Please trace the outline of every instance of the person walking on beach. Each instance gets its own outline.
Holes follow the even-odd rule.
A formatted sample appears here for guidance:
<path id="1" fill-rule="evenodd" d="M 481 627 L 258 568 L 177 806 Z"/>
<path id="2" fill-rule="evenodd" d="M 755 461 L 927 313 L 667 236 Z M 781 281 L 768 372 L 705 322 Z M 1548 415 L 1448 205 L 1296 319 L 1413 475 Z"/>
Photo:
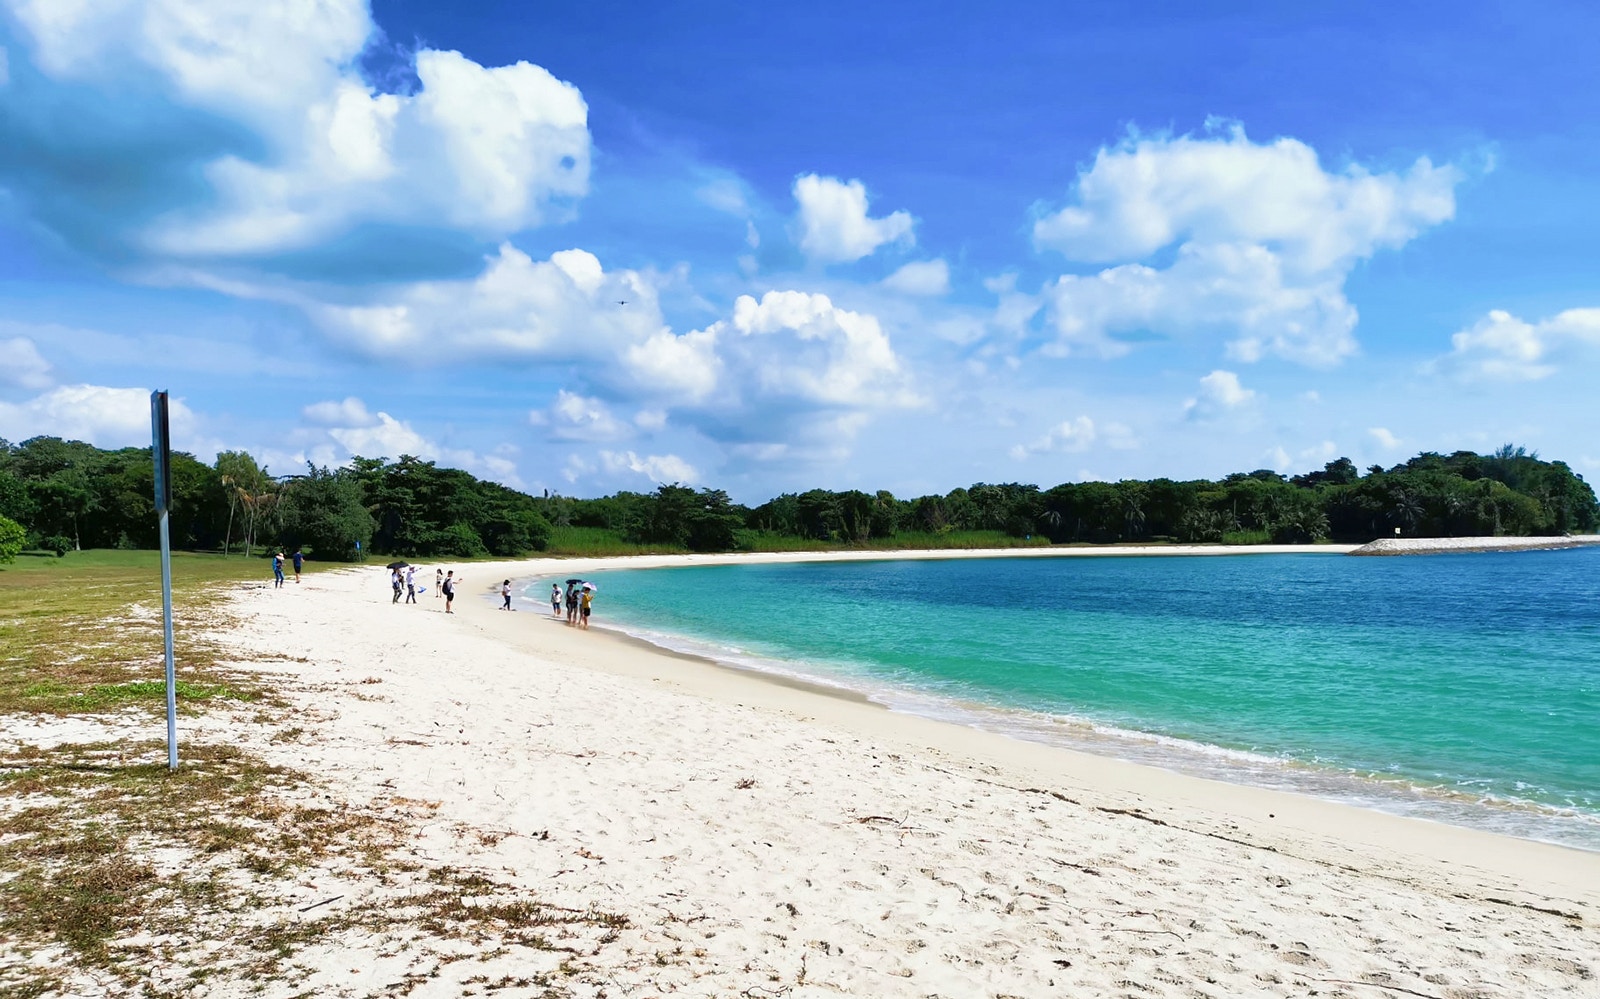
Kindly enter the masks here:
<path id="1" fill-rule="evenodd" d="M 453 612 L 451 607 L 455 593 L 455 587 L 457 582 L 452 569 L 445 576 L 441 586 L 446 604 L 445 609 L 445 613 L 449 614 Z"/>
<path id="2" fill-rule="evenodd" d="M 581 589 L 580 606 L 580 625 L 585 631 L 589 626 L 589 622 L 594 591 L 593 587 L 586 585 Z"/>
<path id="3" fill-rule="evenodd" d="M 415 571 L 415 566 L 408 566 L 405 573 L 406 595 L 405 603 L 412 604 L 416 604 Z"/>
<path id="4" fill-rule="evenodd" d="M 392 604 L 399 604 L 402 595 L 403 581 L 399 567 L 396 567 L 391 570 Z"/>
<path id="5" fill-rule="evenodd" d="M 304 556 L 300 547 L 297 547 L 292 557 L 293 569 L 297 584 L 301 583 L 301 577 L 303 566 Z"/>
<path id="6" fill-rule="evenodd" d="M 436 599 L 442 596 L 444 577 L 444 570 L 436 568 L 436 578 L 435 595 Z"/>
<path id="7" fill-rule="evenodd" d="M 503 582 L 501 589 L 501 593 L 503 600 L 502 610 L 512 611 L 511 602 L 511 591 L 509 578 Z"/>
<path id="8" fill-rule="evenodd" d="M 284 554 L 280 551 L 273 555 L 274 588 L 281 588 L 285 582 L 285 577 L 283 569 L 284 559 Z"/>
<path id="9" fill-rule="evenodd" d="M 550 598 L 553 616 L 559 619 L 561 615 L 562 595 L 558 584 L 553 583 Z"/>

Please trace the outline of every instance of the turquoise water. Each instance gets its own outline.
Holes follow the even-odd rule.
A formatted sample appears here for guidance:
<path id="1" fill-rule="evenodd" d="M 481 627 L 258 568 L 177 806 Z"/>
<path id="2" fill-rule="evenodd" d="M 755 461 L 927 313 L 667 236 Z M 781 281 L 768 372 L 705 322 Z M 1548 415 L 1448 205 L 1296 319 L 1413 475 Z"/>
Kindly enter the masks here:
<path id="1" fill-rule="evenodd" d="M 599 586 L 597 619 L 659 642 L 750 668 L 785 672 L 858 690 L 895 708 L 1226 779 L 1290 788 L 1376 807 L 1600 850 L 1600 549 L 1530 553 L 1362 559 L 1320 554 L 1210 557 L 1011 559 L 755 565 L 616 571 L 590 576 Z"/>

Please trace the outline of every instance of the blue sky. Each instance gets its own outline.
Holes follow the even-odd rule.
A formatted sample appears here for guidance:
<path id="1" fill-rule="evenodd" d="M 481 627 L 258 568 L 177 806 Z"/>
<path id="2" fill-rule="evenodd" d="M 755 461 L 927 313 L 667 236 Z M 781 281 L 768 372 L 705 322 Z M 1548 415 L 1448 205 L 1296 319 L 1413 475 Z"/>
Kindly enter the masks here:
<path id="1" fill-rule="evenodd" d="M 938 492 L 968 482 L 1209 475 L 1265 467 L 1298 472 L 1346 454 L 1362 465 L 1514 441 L 1600 473 L 1591 386 L 1600 347 L 1600 70 L 1586 49 L 1600 12 L 1581 4 L 1035 4 L 573 5 L 111 0 L 95 5 L 0 1 L 0 437 L 55 433 L 114 447 L 146 440 L 148 390 L 166 387 L 179 399 L 178 444 L 201 454 L 248 447 L 280 474 L 361 455 L 417 454 L 519 486 L 588 495 L 676 480 L 724 487 L 747 502 L 810 485 Z"/>

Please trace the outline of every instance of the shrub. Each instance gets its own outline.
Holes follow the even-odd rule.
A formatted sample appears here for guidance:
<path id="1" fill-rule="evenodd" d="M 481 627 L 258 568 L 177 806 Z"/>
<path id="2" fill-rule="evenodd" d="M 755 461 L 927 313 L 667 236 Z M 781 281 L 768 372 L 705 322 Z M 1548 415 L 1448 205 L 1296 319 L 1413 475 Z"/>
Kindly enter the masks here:
<path id="1" fill-rule="evenodd" d="M 14 561 L 15 557 L 22 551 L 26 537 L 26 533 L 23 527 L 15 521 L 0 514 L 0 563 L 8 563 Z"/>

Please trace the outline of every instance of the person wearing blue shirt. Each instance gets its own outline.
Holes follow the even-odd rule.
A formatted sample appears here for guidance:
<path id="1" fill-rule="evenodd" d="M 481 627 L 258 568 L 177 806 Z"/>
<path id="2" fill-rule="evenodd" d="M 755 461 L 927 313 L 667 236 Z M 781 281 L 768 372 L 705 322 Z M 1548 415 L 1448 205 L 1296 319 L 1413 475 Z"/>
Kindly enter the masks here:
<path id="1" fill-rule="evenodd" d="M 301 582 L 301 576 L 303 565 L 304 557 L 301 550 L 298 546 L 292 556 L 293 570 L 297 584 Z"/>

